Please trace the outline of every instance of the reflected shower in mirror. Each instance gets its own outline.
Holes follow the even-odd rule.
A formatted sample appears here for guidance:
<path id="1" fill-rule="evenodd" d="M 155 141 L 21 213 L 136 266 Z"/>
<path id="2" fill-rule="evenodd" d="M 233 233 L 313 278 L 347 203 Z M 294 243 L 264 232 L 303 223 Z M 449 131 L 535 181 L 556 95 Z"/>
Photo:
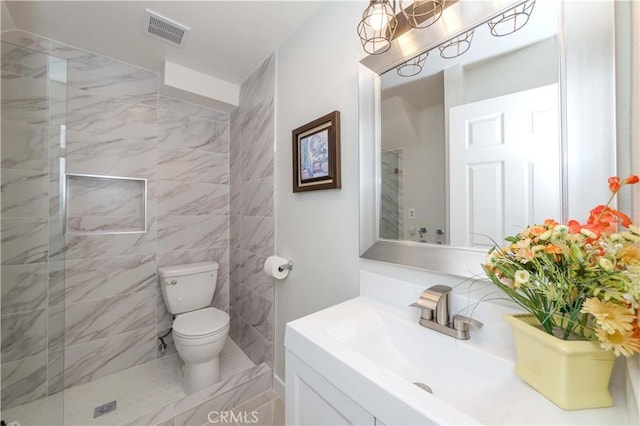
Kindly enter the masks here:
<path id="1" fill-rule="evenodd" d="M 450 59 L 437 47 L 432 49 L 417 76 L 405 77 L 394 68 L 381 75 L 381 157 L 380 238 L 395 240 L 406 240 L 466 247 L 487 247 L 529 224 L 561 216 L 561 155 L 557 47 L 557 14 L 555 2 L 539 2 L 526 10 L 530 15 L 525 26 L 518 22 L 517 31 L 502 37 L 492 35 L 491 26 L 485 22 L 474 29 L 472 37 L 460 38 L 471 46 L 456 49 L 465 53 Z M 447 46 L 449 54 L 456 46 Z"/>

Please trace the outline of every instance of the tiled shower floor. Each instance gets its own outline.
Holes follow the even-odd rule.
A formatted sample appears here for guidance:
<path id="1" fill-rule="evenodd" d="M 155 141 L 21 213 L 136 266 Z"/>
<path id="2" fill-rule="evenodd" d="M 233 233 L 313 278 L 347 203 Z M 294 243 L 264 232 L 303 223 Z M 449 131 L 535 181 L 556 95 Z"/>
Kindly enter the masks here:
<path id="1" fill-rule="evenodd" d="M 62 407 L 64 407 L 64 425 L 122 425 L 133 421 L 142 415 L 159 407 L 165 406 L 186 397 L 181 385 L 181 361 L 175 353 L 164 358 L 111 375 L 99 378 L 91 382 L 69 388 L 61 393 L 4 411 L 2 416 L 5 421 L 19 421 L 22 426 L 35 425 L 62 425 Z M 228 339 L 220 356 L 221 370 L 222 381 L 255 365 L 232 340 Z M 116 411 L 93 419 L 94 407 L 114 400 L 118 401 Z"/>

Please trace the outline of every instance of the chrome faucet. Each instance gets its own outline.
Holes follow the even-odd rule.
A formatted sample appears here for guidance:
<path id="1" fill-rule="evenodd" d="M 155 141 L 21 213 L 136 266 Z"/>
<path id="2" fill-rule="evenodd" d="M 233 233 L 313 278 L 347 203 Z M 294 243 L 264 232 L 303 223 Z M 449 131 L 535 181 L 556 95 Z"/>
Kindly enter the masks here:
<path id="1" fill-rule="evenodd" d="M 463 340 L 467 340 L 470 338 L 469 331 L 469 325 L 473 326 L 479 329 L 483 325 L 480 321 L 461 315 L 453 315 L 452 322 L 450 326 L 449 313 L 449 294 L 452 290 L 451 287 L 443 285 L 435 285 L 423 291 L 418 301 L 408 306 L 412 307 L 416 307 L 421 309 L 421 317 L 418 323 L 425 327 L 445 334 L 452 337 Z"/>

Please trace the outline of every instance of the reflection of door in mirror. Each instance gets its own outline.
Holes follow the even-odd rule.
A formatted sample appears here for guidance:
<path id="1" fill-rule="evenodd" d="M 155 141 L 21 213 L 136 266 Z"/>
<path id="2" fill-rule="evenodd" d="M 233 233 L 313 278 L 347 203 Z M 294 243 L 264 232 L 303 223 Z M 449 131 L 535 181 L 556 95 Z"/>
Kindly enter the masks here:
<path id="1" fill-rule="evenodd" d="M 403 169 L 403 155 L 402 150 L 382 151 L 382 160 L 381 177 L 382 181 L 381 188 L 381 225 L 380 234 L 381 238 L 390 239 L 401 239 L 404 234 L 403 217 L 404 208 Z"/>
<path id="2" fill-rule="evenodd" d="M 546 218 L 560 218 L 560 145 L 558 123 L 558 84 L 545 86 L 467 104 L 451 108 L 449 114 L 450 153 L 449 157 L 450 201 L 450 226 L 451 244 L 460 246 L 489 247 L 533 223 L 542 223 Z"/>
<path id="3" fill-rule="evenodd" d="M 452 59 L 441 58 L 437 53 L 430 54 L 421 73 L 411 78 L 399 77 L 393 69 L 381 76 L 381 148 L 383 152 L 399 149 L 404 151 L 404 214 L 402 220 L 405 232 L 399 232 L 397 239 L 448 244 L 459 247 L 487 247 L 526 226 L 551 217 L 561 218 L 561 181 L 557 47 L 555 17 L 552 7 L 515 34 L 498 39 L 479 29 L 474 37 L 474 47 L 462 56 Z M 493 128 L 493 137 L 508 138 L 497 143 L 477 141 L 480 132 L 491 132 Z M 393 228 L 381 222 L 380 237 L 388 239 L 396 239 L 382 228 Z M 454 111 L 466 111 L 467 116 L 461 116 L 451 117 Z M 476 138 L 473 142 L 466 139 L 472 129 Z M 478 150 L 485 142 L 492 146 L 486 150 Z M 465 149 L 455 147 L 459 142 Z M 426 233 L 417 231 L 425 227 Z"/>

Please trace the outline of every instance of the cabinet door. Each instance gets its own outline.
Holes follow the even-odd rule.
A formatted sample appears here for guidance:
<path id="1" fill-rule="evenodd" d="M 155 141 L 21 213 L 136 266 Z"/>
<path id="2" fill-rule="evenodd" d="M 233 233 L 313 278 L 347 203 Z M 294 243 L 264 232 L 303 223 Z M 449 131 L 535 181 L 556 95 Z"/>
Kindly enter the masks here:
<path id="1" fill-rule="evenodd" d="M 292 353 L 287 350 L 286 367 L 286 424 L 291 425 L 375 425 L 375 418 L 363 408 Z"/>

